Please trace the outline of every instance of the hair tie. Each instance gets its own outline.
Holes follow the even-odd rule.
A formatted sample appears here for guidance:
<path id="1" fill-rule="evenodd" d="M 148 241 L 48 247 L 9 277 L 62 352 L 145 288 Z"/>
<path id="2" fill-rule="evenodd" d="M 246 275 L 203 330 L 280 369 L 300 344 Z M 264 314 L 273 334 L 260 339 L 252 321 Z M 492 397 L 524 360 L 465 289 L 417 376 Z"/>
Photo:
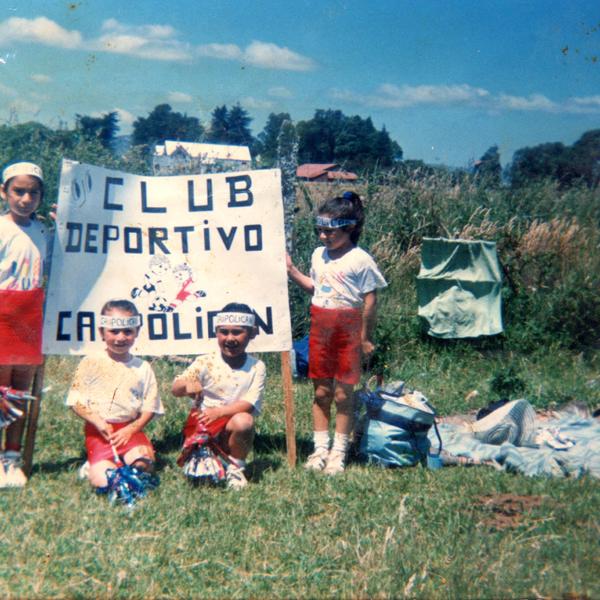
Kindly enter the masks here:
<path id="1" fill-rule="evenodd" d="M 347 191 L 342 194 L 342 197 L 344 200 L 353 201 L 356 195 L 355 193 L 350 191 Z"/>

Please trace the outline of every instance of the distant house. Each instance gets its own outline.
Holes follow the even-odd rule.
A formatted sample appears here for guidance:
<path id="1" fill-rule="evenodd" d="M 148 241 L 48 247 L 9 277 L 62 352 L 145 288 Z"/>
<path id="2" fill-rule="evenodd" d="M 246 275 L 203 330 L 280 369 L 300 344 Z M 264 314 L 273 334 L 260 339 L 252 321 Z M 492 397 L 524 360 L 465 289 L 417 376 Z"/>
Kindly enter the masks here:
<path id="1" fill-rule="evenodd" d="M 213 144 L 178 141 L 167 141 L 163 144 L 155 146 L 155 150 L 152 160 L 154 175 L 169 175 L 183 173 L 195 173 L 199 174 L 212 172 L 235 171 L 251 169 L 251 157 L 249 148 L 245 146 L 236 146 L 220 144 Z"/>
<path id="2" fill-rule="evenodd" d="M 309 163 L 298 166 L 297 171 L 297 178 L 309 181 L 336 181 L 340 180 L 349 181 L 354 181 L 358 179 L 358 175 L 351 172 L 341 170 L 338 165 L 334 163 L 328 164 L 319 164 Z"/>

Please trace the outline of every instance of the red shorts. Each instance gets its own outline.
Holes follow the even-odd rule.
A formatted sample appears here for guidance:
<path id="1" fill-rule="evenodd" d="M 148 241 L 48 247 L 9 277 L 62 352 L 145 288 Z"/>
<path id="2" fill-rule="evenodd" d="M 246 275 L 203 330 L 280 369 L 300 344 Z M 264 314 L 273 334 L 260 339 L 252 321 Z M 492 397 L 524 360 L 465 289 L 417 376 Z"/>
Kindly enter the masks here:
<path id="1" fill-rule="evenodd" d="M 230 418 L 229 416 L 219 418 L 207 425 L 201 425 L 199 421 L 200 412 L 196 409 L 192 409 L 189 414 L 183 429 L 184 444 L 194 436 L 199 433 L 206 433 L 213 437 L 217 437 L 225 427 Z"/>
<path id="2" fill-rule="evenodd" d="M 199 419 L 200 413 L 198 409 L 192 409 L 189 414 L 183 429 L 184 442 L 180 455 L 177 460 L 177 464 L 183 467 L 194 447 L 198 444 L 202 444 L 207 443 L 206 435 L 210 436 L 209 443 L 213 444 L 213 448 L 217 449 L 221 447 L 215 441 L 226 426 L 231 417 L 227 416 L 219 418 L 207 425 L 200 423 Z M 225 454 L 224 450 L 220 448 L 219 453 Z"/>
<path id="3" fill-rule="evenodd" d="M 311 304 L 311 322 L 309 340 L 309 377 L 313 379 L 334 379 L 341 383 L 355 385 L 360 381 L 362 312 L 359 308 L 325 309 Z"/>
<path id="4" fill-rule="evenodd" d="M 40 365 L 43 361 L 41 349 L 42 345 L 42 334 L 44 291 L 40 288 L 24 291 L 14 290 L 0 290 L 0 365 Z"/>
<path id="5" fill-rule="evenodd" d="M 114 454 L 111 444 L 105 440 L 95 426 L 86 422 L 84 430 L 85 436 L 85 442 L 89 463 L 92 465 L 102 460 L 109 460 L 114 462 Z M 128 443 L 117 448 L 118 455 L 122 457 L 128 452 L 134 448 L 140 446 L 148 447 L 151 452 L 153 450 L 151 442 L 144 432 L 140 431 L 132 435 Z M 111 423 L 114 431 L 121 429 L 130 424 L 132 421 L 117 423 Z"/>

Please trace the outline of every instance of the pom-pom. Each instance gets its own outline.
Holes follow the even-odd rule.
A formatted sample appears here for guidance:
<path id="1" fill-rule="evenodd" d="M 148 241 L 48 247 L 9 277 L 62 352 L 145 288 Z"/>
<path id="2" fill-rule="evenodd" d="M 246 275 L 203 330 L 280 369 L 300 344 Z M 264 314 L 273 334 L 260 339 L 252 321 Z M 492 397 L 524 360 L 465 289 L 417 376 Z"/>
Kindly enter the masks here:
<path id="1" fill-rule="evenodd" d="M 183 470 L 186 476 L 195 482 L 200 483 L 205 482 L 215 484 L 223 483 L 226 479 L 226 473 L 227 463 L 214 451 L 212 442 L 201 445 L 196 445 L 192 450 L 183 466 Z"/>
<path id="2" fill-rule="evenodd" d="M 106 493 L 111 504 L 119 503 L 124 504 L 128 507 L 133 507 L 138 498 L 146 496 L 149 491 L 156 488 L 159 484 L 159 477 L 128 465 L 125 465 L 106 470 L 108 485 L 103 488 L 98 488 L 98 493 Z"/>
<path id="3" fill-rule="evenodd" d="M 35 398 L 27 393 L 4 386 L 0 386 L 0 429 L 5 428 L 23 416 L 24 412 L 19 407 L 14 404 L 15 401 L 32 400 Z"/>

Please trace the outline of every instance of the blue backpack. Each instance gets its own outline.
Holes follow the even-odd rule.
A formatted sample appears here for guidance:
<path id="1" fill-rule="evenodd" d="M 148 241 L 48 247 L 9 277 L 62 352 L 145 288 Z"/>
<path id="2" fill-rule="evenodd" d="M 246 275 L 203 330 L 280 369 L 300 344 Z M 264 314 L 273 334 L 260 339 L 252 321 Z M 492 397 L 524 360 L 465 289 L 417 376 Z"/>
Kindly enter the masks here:
<path id="1" fill-rule="evenodd" d="M 441 450 L 441 439 L 435 423 L 436 411 L 419 391 L 410 393 L 404 388 L 404 382 L 393 382 L 384 387 L 379 387 L 373 391 L 366 387 L 358 393 L 358 397 L 365 406 L 366 412 L 363 423 L 358 453 L 361 459 L 384 466 L 396 466 L 400 467 L 413 466 L 419 463 L 426 464 L 431 445 L 428 436 L 429 429 L 434 425 L 439 441 L 438 457 Z"/>

